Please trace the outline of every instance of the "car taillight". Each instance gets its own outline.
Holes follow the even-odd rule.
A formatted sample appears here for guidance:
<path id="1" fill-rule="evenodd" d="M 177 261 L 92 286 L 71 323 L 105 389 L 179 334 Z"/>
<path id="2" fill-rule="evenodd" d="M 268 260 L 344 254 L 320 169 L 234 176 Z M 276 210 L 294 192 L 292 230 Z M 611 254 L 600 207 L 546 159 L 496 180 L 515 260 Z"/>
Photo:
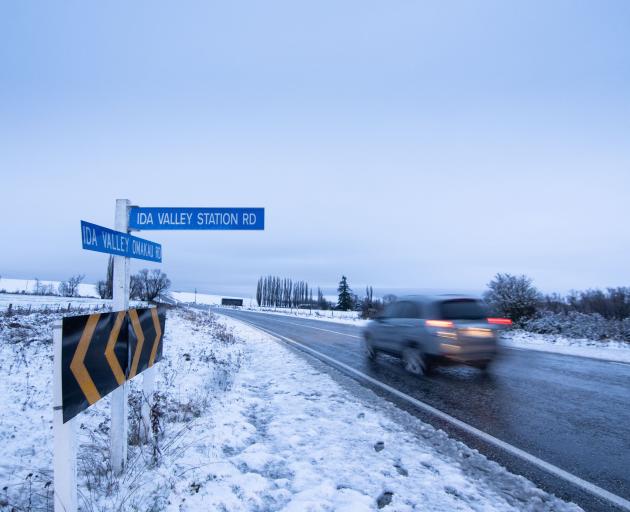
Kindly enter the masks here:
<path id="1" fill-rule="evenodd" d="M 510 319 L 504 318 L 489 318 L 487 319 L 488 323 L 498 325 L 512 325 L 512 321 Z"/>
<path id="2" fill-rule="evenodd" d="M 453 322 L 448 320 L 426 320 L 425 323 L 426 326 L 430 327 L 449 328 L 453 328 L 454 326 Z"/>

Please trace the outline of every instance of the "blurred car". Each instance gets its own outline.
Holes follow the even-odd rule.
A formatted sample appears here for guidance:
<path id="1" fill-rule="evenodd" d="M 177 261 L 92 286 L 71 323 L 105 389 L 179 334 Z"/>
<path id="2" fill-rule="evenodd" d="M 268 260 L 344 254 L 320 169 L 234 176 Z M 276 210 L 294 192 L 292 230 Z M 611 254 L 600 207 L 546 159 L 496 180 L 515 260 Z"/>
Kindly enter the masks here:
<path id="1" fill-rule="evenodd" d="M 407 371 L 418 375 L 425 374 L 434 364 L 465 364 L 485 370 L 497 354 L 498 331 L 512 322 L 508 319 L 489 317 L 488 311 L 482 301 L 473 297 L 446 295 L 412 296 L 402 298 L 388 304 L 381 314 L 367 324 L 363 332 L 367 357 L 374 360 L 379 352 L 401 357 Z"/>

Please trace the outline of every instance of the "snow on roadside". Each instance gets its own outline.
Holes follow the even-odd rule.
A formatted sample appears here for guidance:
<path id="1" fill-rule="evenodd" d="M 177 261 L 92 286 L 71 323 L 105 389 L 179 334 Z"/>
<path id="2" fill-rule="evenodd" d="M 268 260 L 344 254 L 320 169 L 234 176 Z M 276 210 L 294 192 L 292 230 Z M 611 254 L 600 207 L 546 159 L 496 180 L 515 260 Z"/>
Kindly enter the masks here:
<path id="1" fill-rule="evenodd" d="M 194 311 L 171 310 L 168 314 L 163 359 L 158 365 L 158 391 L 155 413 L 158 420 L 159 450 L 137 444 L 141 377 L 130 381 L 130 460 L 122 478 L 113 478 L 108 460 L 109 404 L 108 396 L 77 417 L 80 444 L 78 455 L 80 504 L 82 510 L 167 511 L 334 511 L 392 510 L 559 511 L 579 509 L 541 491 L 523 477 L 512 475 L 500 466 L 413 417 L 405 425 L 384 412 L 382 399 L 362 400 L 274 339 L 233 319 Z M 50 510 L 52 491 L 52 459 L 51 402 L 52 350 L 50 328 L 56 315 L 40 313 L 9 318 L 0 315 L 0 364 L 6 374 L 0 381 L 0 438 L 4 456 L 0 464 L 0 506 Z"/>
<path id="2" fill-rule="evenodd" d="M 602 341 L 570 338 L 559 335 L 539 334 L 521 330 L 510 330 L 503 333 L 501 341 L 503 345 L 510 347 L 533 350 L 598 359 L 630 363 L 630 343 L 621 341 Z"/>
<path id="3" fill-rule="evenodd" d="M 233 319 L 225 317 L 221 320 L 233 327 L 237 336 L 247 340 L 247 362 L 243 367 L 232 392 L 238 397 L 218 425 L 223 451 L 230 461 L 218 483 L 215 471 L 206 477 L 208 483 L 180 510 L 233 509 L 218 492 L 226 478 L 230 481 L 240 510 L 263 509 L 292 511 L 317 510 L 374 510 L 390 501 L 391 510 L 579 510 L 577 506 L 565 503 L 543 492 L 522 477 L 512 475 L 500 466 L 430 426 L 410 417 L 421 435 L 417 436 L 382 412 L 377 396 L 372 404 L 363 403 L 327 375 L 316 370 L 304 360 L 266 335 Z M 232 433 L 245 417 L 250 435 L 235 439 Z"/>

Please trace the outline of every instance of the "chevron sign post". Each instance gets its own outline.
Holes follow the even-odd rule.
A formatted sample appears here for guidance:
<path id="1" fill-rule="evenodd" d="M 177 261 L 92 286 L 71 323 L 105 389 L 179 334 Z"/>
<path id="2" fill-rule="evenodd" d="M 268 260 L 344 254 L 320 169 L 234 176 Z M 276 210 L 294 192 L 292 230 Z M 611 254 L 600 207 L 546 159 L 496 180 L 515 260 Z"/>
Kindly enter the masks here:
<path id="1" fill-rule="evenodd" d="M 53 417 L 54 447 L 54 511 L 76 512 L 78 503 L 76 481 L 76 416 L 108 394 L 122 390 L 128 381 L 140 373 L 149 374 L 155 364 L 162 359 L 163 334 L 165 329 L 165 312 L 158 308 L 146 308 L 69 317 L 55 323 L 54 331 L 54 396 Z M 112 420 L 112 427 L 121 426 Z"/>
<path id="2" fill-rule="evenodd" d="M 162 335 L 165 325 L 165 312 L 156 308 L 148 308 L 63 318 L 62 337 L 62 362 L 61 366 L 63 421 L 66 422 L 135 376 L 151 367 L 162 358 Z"/>

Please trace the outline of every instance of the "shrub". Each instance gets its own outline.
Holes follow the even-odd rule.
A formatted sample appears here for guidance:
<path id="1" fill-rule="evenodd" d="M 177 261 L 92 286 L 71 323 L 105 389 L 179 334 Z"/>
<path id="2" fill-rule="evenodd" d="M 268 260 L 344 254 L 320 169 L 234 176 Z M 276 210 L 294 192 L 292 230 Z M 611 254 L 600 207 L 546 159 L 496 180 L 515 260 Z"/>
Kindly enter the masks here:
<path id="1" fill-rule="evenodd" d="M 516 324 L 520 324 L 526 319 L 534 316 L 541 296 L 539 292 L 533 285 L 531 279 L 524 275 L 517 276 L 505 273 L 497 273 L 488 286 L 488 291 L 483 295 L 486 301 L 495 314 L 512 319 Z"/>
<path id="2" fill-rule="evenodd" d="M 529 331 L 542 334 L 562 335 L 572 338 L 585 338 L 597 340 L 613 339 L 630 341 L 630 317 L 622 320 L 608 319 L 597 313 L 583 313 L 575 311 L 562 312 L 540 311 L 535 316 L 524 321 L 522 327 Z"/>

